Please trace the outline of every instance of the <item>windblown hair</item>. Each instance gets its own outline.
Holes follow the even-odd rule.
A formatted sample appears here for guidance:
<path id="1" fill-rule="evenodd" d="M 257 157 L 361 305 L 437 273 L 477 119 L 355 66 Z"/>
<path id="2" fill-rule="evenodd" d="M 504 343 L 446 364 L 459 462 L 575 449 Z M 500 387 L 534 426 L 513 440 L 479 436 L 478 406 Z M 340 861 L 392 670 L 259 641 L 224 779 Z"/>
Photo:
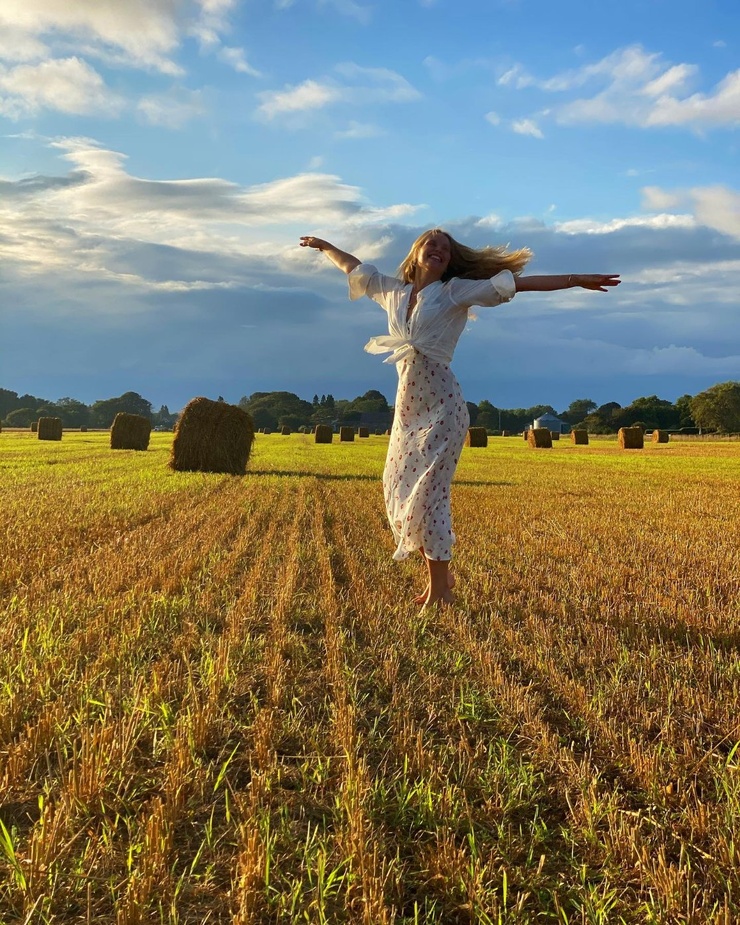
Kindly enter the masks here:
<path id="1" fill-rule="evenodd" d="M 525 248 L 512 251 L 507 250 L 505 245 L 484 247 L 479 249 L 473 249 L 456 241 L 451 235 L 442 229 L 436 228 L 425 232 L 417 238 L 407 256 L 399 268 L 398 275 L 406 284 L 414 281 L 418 254 L 428 239 L 436 234 L 444 234 L 450 242 L 451 256 L 449 265 L 442 279 L 443 283 L 454 277 L 469 279 L 487 279 L 504 270 L 509 270 L 517 276 L 532 257 L 531 249 Z"/>

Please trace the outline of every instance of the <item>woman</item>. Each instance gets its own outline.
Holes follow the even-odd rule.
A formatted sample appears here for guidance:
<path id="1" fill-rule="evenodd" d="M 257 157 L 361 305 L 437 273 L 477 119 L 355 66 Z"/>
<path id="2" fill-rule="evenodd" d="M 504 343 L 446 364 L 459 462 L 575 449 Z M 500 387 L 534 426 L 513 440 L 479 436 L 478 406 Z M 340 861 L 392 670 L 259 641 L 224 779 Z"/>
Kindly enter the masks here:
<path id="1" fill-rule="evenodd" d="M 367 295 L 388 312 L 389 335 L 372 338 L 365 348 L 369 353 L 392 353 L 384 362 L 396 364 L 399 379 L 394 418 L 383 479 L 386 508 L 397 546 L 393 559 L 401 560 L 418 550 L 425 559 L 428 579 L 425 591 L 414 600 L 424 605 L 452 603 L 454 580 L 449 568 L 455 538 L 451 527 L 450 486 L 469 426 L 469 413 L 456 379 L 448 366 L 472 306 L 494 306 L 510 300 L 518 291 L 551 291 L 575 287 L 603 291 L 620 283 L 618 275 L 564 275 L 519 277 L 520 272 L 531 256 L 530 250 L 507 251 L 504 247 L 468 248 L 440 229 L 432 229 L 419 236 L 399 269 L 400 278 L 383 276 L 376 268 L 316 237 L 303 236 L 300 245 L 317 249 L 348 276 L 351 300 Z"/>

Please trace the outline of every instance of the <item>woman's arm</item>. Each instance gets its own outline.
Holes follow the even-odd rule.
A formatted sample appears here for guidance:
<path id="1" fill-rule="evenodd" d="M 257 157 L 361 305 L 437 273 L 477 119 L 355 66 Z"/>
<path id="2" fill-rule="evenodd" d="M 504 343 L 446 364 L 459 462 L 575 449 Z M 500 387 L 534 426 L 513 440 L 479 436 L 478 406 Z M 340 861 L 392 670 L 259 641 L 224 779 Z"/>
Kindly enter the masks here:
<path id="1" fill-rule="evenodd" d="M 606 292 L 608 287 L 616 286 L 620 284 L 619 274 L 572 274 L 566 275 L 515 277 L 515 284 L 517 292 L 524 291 L 554 291 L 577 287 Z"/>
<path id="2" fill-rule="evenodd" d="M 300 238 L 300 246 L 315 248 L 323 252 L 333 264 L 347 274 L 361 264 L 360 260 L 352 255 L 340 250 L 333 245 L 326 241 L 312 236 L 304 236 Z"/>

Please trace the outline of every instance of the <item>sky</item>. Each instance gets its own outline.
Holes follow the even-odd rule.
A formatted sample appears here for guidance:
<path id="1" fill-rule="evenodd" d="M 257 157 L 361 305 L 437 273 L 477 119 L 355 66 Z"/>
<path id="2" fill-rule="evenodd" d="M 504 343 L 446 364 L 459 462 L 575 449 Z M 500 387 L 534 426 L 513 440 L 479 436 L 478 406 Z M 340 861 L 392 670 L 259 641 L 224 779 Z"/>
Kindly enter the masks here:
<path id="1" fill-rule="evenodd" d="M 625 403 L 652 394 L 670 400 L 740 377 L 740 10 L 735 0 L 681 0 L 246 0 L 2 0 L 0 7 L 0 387 L 53 400 L 68 396 L 88 403 L 134 391 L 174 412 L 198 394 L 234 402 L 258 390 L 351 398 L 377 388 L 392 402 L 397 382 L 395 369 L 362 350 L 369 337 L 386 332 L 385 313 L 370 301 L 348 302 L 346 279 L 320 252 L 298 247 L 299 235 L 318 235 L 392 275 L 421 231 L 440 226 L 471 247 L 502 243 L 534 250 L 525 273 L 621 273 L 623 282 L 616 290 L 520 294 L 504 306 L 480 310 L 460 339 L 452 365 L 467 399 L 512 408 L 547 403 L 562 411 L 575 399 Z"/>

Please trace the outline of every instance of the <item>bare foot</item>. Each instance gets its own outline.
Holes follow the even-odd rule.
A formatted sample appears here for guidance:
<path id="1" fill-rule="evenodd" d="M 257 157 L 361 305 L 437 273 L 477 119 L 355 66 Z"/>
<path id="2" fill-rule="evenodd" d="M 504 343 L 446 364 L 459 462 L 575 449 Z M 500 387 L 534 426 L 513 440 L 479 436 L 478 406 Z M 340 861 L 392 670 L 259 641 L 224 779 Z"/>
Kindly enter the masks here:
<path id="1" fill-rule="evenodd" d="M 425 605 L 429 603 L 434 603 L 429 601 L 429 597 L 431 589 L 430 583 L 428 582 L 424 592 L 413 599 L 416 604 Z M 454 574 L 450 571 L 448 571 L 447 580 L 449 592 L 456 584 Z M 447 602 L 452 603 L 455 599 L 454 595 L 450 595 L 451 599 Z"/>
<path id="2" fill-rule="evenodd" d="M 446 591 L 441 594 L 437 595 L 430 593 L 423 605 L 423 609 L 433 606 L 441 607 L 447 604 L 454 604 L 456 597 L 449 587 Z"/>

